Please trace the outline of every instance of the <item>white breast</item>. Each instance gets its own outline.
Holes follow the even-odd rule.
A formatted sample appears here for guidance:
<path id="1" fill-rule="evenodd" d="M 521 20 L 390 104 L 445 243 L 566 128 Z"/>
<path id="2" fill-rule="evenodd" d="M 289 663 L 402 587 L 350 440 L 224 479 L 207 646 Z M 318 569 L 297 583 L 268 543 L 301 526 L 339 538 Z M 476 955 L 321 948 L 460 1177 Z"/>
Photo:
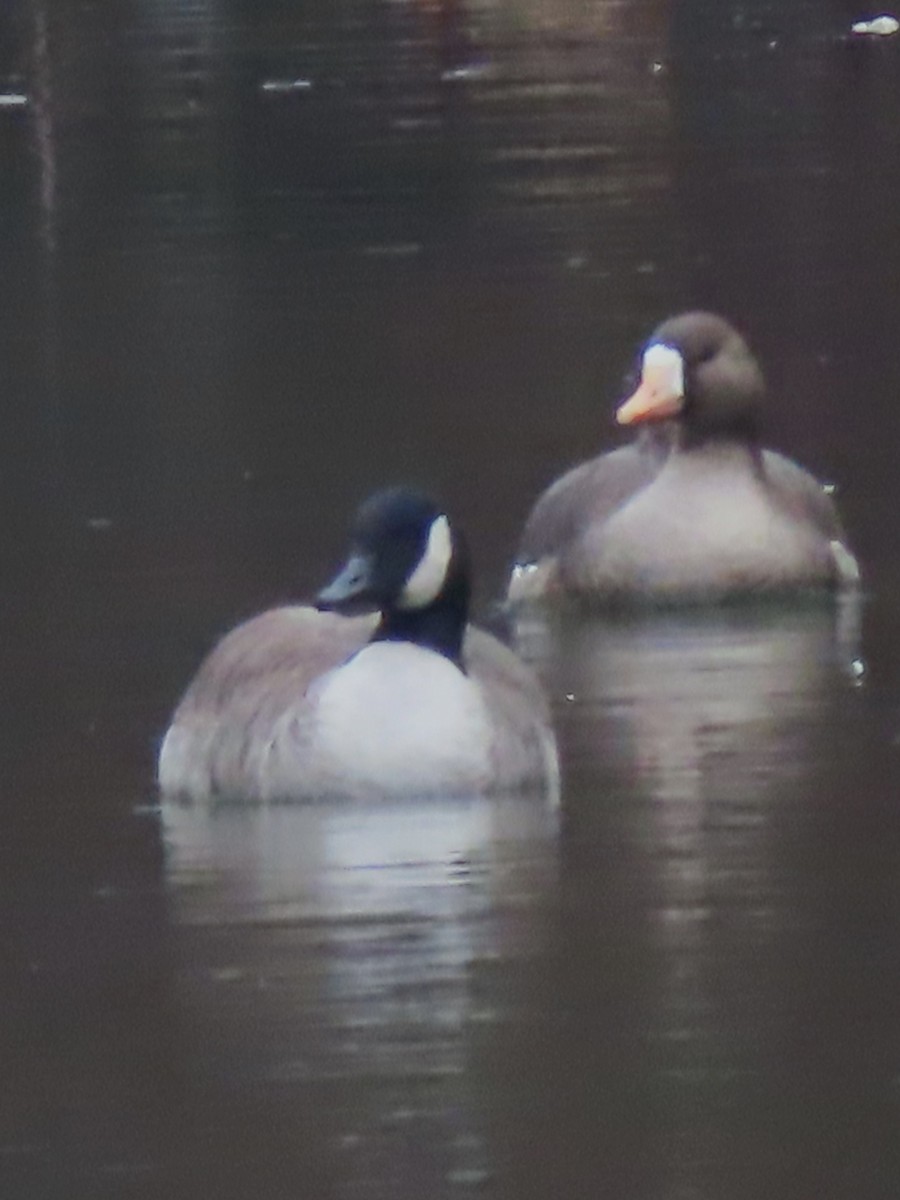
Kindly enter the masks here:
<path id="1" fill-rule="evenodd" d="M 322 776 L 336 791 L 352 793 L 412 794 L 479 790 L 489 783 L 490 728 L 480 687 L 442 655 L 409 643 L 384 641 L 368 645 L 343 666 L 323 676 L 314 686 L 312 697 L 316 712 L 311 753 Z"/>

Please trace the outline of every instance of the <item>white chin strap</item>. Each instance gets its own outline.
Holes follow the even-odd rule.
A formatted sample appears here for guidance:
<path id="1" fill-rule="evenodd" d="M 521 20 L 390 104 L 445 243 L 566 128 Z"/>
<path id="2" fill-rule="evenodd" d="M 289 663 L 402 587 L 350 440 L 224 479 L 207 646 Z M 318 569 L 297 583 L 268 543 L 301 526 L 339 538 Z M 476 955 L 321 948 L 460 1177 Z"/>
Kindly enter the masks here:
<path id="1" fill-rule="evenodd" d="M 432 522 L 424 551 L 419 562 L 409 577 L 398 601 L 398 607 L 406 609 L 422 608 L 433 602 L 443 589 L 453 550 L 452 539 L 448 518 L 442 514 Z"/>

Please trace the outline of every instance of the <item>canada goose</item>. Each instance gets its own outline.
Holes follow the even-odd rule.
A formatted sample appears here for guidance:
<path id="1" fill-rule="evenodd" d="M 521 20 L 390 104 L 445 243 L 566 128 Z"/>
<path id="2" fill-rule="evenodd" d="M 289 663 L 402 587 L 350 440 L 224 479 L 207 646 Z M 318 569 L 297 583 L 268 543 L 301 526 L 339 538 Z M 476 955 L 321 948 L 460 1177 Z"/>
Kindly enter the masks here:
<path id="1" fill-rule="evenodd" d="M 741 336 L 721 317 L 692 311 L 667 320 L 655 331 L 643 351 L 640 385 L 616 412 L 619 424 L 641 428 L 637 441 L 571 471 L 541 496 L 530 517 L 509 586 L 510 601 L 569 594 L 614 603 L 709 603 L 742 596 L 833 588 L 859 581 L 858 566 L 847 546 L 833 500 L 813 476 L 787 457 L 759 446 L 756 409 L 765 389 L 761 370 Z M 567 514 L 564 522 L 547 519 L 555 511 Z M 534 554 L 535 530 L 543 539 Z"/>
<path id="2" fill-rule="evenodd" d="M 270 799 L 478 792 L 539 786 L 556 789 L 558 768 L 548 706 L 534 677 L 509 649 L 488 633 L 467 625 L 470 587 L 466 548 L 445 512 L 426 496 L 404 487 L 377 492 L 360 507 L 353 527 L 351 555 L 341 573 L 317 596 L 316 607 L 292 606 L 266 611 L 227 634 L 204 661 L 177 709 L 159 752 L 158 777 L 163 792 L 197 798 L 236 796 Z"/>

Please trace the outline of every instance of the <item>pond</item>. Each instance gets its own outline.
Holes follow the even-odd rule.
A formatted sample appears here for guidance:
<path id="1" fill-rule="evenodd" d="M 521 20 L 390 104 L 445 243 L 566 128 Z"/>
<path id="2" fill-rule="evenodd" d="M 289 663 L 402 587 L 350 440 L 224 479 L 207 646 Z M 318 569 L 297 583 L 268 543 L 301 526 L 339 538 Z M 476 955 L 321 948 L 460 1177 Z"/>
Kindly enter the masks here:
<path id="1" fill-rule="evenodd" d="M 873 14 L 837 0 L 376 0 L 137 0 L 131 5 L 14 0 L 0 16 L 0 220 L 4 431 L 0 443 L 3 760 L 0 1191 L 11 1200 L 187 1196 L 399 1200 L 464 1196 L 654 1200 L 895 1200 L 900 1186 L 900 788 L 900 506 L 895 502 L 900 421 L 900 38 L 851 35 L 852 22 Z M 442 496 L 472 542 L 478 612 L 491 620 L 529 504 L 566 467 L 620 441 L 612 416 L 643 338 L 666 316 L 691 306 L 725 313 L 749 338 L 769 381 L 764 439 L 832 483 L 866 582 L 860 606 L 522 622 L 516 644 L 542 677 L 553 706 L 564 770 L 559 806 L 514 797 L 362 806 L 160 808 L 153 762 L 168 717 L 203 654 L 228 627 L 270 605 L 310 597 L 341 560 L 349 517 L 363 495 L 389 482 L 414 482 Z"/>

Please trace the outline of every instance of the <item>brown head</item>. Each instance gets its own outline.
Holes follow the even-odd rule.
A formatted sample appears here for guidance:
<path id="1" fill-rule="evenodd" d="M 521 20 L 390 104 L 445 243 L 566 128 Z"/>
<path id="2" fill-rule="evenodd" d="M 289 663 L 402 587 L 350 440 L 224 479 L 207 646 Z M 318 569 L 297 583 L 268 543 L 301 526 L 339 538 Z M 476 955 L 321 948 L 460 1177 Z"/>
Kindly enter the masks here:
<path id="1" fill-rule="evenodd" d="M 761 370 L 743 338 L 725 320 L 713 314 L 699 311 L 684 313 L 666 320 L 656 329 L 643 350 L 640 383 L 636 391 L 617 409 L 617 421 L 625 426 L 672 419 L 676 420 L 689 440 L 699 441 L 717 437 L 756 441 L 758 434 L 759 406 L 766 390 Z"/>

